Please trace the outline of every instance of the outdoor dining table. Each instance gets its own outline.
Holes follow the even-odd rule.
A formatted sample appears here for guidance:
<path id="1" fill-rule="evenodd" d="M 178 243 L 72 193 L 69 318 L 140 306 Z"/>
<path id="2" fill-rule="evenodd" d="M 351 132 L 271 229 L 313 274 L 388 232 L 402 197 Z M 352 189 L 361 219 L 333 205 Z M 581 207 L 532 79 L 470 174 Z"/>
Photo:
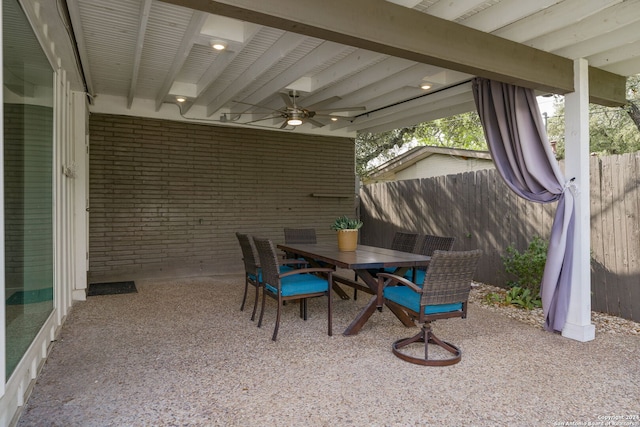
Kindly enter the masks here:
<path id="1" fill-rule="evenodd" d="M 346 329 L 344 335 L 356 335 L 377 309 L 381 311 L 384 304 L 383 291 L 379 285 L 374 271 L 385 268 L 395 268 L 395 274 L 403 275 L 410 268 L 428 265 L 431 257 L 423 255 L 384 248 L 364 245 L 359 245 L 355 251 L 339 251 L 337 244 L 322 243 L 314 244 L 279 244 L 278 248 L 286 252 L 293 253 L 305 258 L 312 265 L 330 264 L 335 268 L 349 269 L 354 271 L 361 280 L 365 283 L 366 287 L 356 281 L 334 274 L 334 282 L 344 284 L 367 292 L 373 295 L 371 299 Z M 389 307 L 405 326 L 414 326 L 414 322 L 403 312 Z M 341 295 L 343 299 L 348 298 L 342 290 Z"/>

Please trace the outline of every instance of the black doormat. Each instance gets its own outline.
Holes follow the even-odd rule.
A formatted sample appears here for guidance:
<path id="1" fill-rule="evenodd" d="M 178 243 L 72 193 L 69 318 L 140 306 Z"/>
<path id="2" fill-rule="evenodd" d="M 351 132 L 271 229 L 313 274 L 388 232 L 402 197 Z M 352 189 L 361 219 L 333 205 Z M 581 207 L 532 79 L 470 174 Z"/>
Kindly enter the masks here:
<path id="1" fill-rule="evenodd" d="M 125 281 L 123 282 L 93 283 L 89 285 L 87 296 L 110 295 L 117 294 L 136 293 L 137 291 L 134 281 Z"/>
<path id="2" fill-rule="evenodd" d="M 6 301 L 7 305 L 19 305 L 36 303 L 53 300 L 53 288 L 46 288 L 42 289 L 25 291 L 18 291 L 12 294 Z"/>

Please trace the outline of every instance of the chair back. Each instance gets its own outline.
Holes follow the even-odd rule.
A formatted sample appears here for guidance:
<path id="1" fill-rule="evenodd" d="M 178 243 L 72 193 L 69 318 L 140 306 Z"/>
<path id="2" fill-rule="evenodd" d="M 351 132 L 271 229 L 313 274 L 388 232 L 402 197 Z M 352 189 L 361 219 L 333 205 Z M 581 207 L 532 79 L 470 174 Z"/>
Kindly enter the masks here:
<path id="1" fill-rule="evenodd" d="M 275 248 L 271 240 L 254 237 L 254 243 L 258 253 L 260 265 L 261 266 L 263 282 L 277 288 L 280 288 L 279 267 L 278 256 Z"/>
<path id="2" fill-rule="evenodd" d="M 414 251 L 418 237 L 418 234 L 401 232 L 396 232 L 391 245 L 391 249 L 396 250 L 407 252 L 414 252 Z"/>
<path id="3" fill-rule="evenodd" d="M 314 228 L 284 228 L 284 236 L 286 244 L 313 244 L 317 243 L 316 232 Z"/>
<path id="4" fill-rule="evenodd" d="M 257 277 L 260 264 L 258 256 L 253 240 L 252 236 L 243 233 L 235 232 L 240 245 L 242 251 L 244 266 L 245 264 L 245 271 L 249 274 L 251 274 Z"/>
<path id="5" fill-rule="evenodd" d="M 446 251 L 436 250 L 433 254 L 428 268 L 426 274 L 421 297 L 421 305 L 426 305 L 449 304 L 467 301 L 471 287 L 471 283 L 482 253 L 480 249 L 468 251 Z"/>
<path id="6" fill-rule="evenodd" d="M 427 256 L 432 256 L 435 250 L 447 251 L 451 251 L 453 247 L 455 241 L 455 237 L 450 237 L 430 235 L 424 235 L 421 240 L 416 246 L 415 253 Z"/>

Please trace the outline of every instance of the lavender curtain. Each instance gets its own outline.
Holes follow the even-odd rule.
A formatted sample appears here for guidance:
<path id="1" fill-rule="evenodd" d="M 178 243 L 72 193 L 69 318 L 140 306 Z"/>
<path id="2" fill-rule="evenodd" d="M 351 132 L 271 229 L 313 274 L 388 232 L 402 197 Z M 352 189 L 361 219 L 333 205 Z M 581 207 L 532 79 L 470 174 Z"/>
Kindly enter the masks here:
<path id="1" fill-rule="evenodd" d="M 565 324 L 569 303 L 573 253 L 574 213 L 574 187 L 571 180 L 566 181 L 551 150 L 535 97 L 532 90 L 486 79 L 476 78 L 473 82 L 474 98 L 491 154 L 497 169 L 509 187 L 520 196 L 528 200 L 541 203 L 548 203 L 559 201 L 551 232 L 548 253 L 541 286 L 541 295 L 545 319 L 545 329 L 549 331 L 561 331 Z"/>

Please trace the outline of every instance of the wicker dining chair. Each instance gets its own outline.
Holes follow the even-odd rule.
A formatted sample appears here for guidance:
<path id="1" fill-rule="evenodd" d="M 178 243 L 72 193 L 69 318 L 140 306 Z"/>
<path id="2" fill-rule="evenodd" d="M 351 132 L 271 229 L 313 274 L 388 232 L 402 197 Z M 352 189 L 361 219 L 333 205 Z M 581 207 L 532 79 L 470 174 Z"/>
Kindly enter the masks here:
<path id="1" fill-rule="evenodd" d="M 414 253 L 431 257 L 435 250 L 451 251 L 455 242 L 455 237 L 440 236 L 432 235 L 424 235 L 419 238 L 414 250 Z M 416 283 L 423 283 L 425 273 L 428 267 L 419 267 L 408 270 L 404 277 Z"/>
<path id="2" fill-rule="evenodd" d="M 314 228 L 290 228 L 284 227 L 284 234 L 285 244 L 313 244 L 317 243 L 316 232 Z M 295 258 L 295 254 L 285 253 L 285 258 Z"/>
<path id="3" fill-rule="evenodd" d="M 253 238 L 259 256 L 262 273 L 263 289 L 261 308 L 258 327 L 262 325 L 266 296 L 274 298 L 277 302 L 276 322 L 272 339 L 276 341 L 280 323 L 282 308 L 286 300 L 301 299 L 301 314 L 304 309 L 306 321 L 306 303 L 308 298 L 326 296 L 328 301 L 328 335 L 332 336 L 332 320 L 331 289 L 333 268 L 307 268 L 295 269 L 283 273 L 279 271 L 277 253 L 272 241 L 268 239 Z"/>
<path id="4" fill-rule="evenodd" d="M 461 348 L 435 337 L 431 325 L 434 320 L 459 317 L 466 318 L 468 300 L 472 279 L 483 251 L 478 250 L 454 252 L 436 250 L 433 254 L 422 287 L 402 277 L 384 273 L 378 274 L 379 286 L 385 286 L 383 292 L 384 299 L 391 311 L 401 310 L 422 325 L 420 332 L 414 336 L 395 341 L 392 346 L 393 353 L 401 359 L 416 364 L 434 366 L 444 366 L 458 363 L 461 359 Z M 429 344 L 436 345 L 453 354 L 451 358 L 429 358 Z M 424 343 L 424 357 L 418 357 L 400 350 L 414 343 Z M 386 286 L 387 284 L 403 286 Z"/>
<path id="5" fill-rule="evenodd" d="M 415 233 L 398 232 L 397 230 L 394 235 L 391 245 L 390 249 L 406 252 L 414 252 L 419 235 Z"/>
<path id="6" fill-rule="evenodd" d="M 314 228 L 284 228 L 284 236 L 286 244 L 306 244 L 308 243 L 313 244 L 317 243 L 316 232 Z"/>
<path id="7" fill-rule="evenodd" d="M 414 252 L 417 244 L 419 235 L 415 233 L 409 233 L 396 231 L 390 247 L 390 249 L 397 250 L 405 252 Z M 373 275 L 382 272 L 392 273 L 396 268 L 388 268 L 386 269 L 382 269 L 371 271 Z M 354 289 L 353 299 L 357 301 L 357 289 Z M 358 281 L 357 273 L 354 278 L 355 281 Z"/>
<path id="8" fill-rule="evenodd" d="M 259 257 L 252 236 L 244 233 L 236 232 L 236 236 L 240 244 L 245 270 L 245 286 L 240 311 L 244 311 L 246 301 L 248 292 L 249 286 L 253 286 L 255 290 L 254 306 L 252 311 L 251 320 L 254 321 L 257 308 L 260 290 L 262 287 L 262 274 L 260 266 Z M 308 264 L 304 261 L 298 260 L 281 260 L 279 267 L 281 273 L 292 270 L 295 267 L 305 266 Z"/>
<path id="9" fill-rule="evenodd" d="M 257 307 L 257 303 L 259 296 L 259 290 L 261 286 L 261 283 L 259 275 L 260 271 L 259 262 L 256 249 L 255 248 L 252 237 L 247 234 L 236 232 L 236 236 L 239 242 L 241 248 L 245 270 L 245 283 L 244 292 L 241 305 L 240 310 L 244 311 L 249 285 L 253 286 L 255 289 L 254 307 L 252 313 L 251 320 L 254 320 Z"/>

